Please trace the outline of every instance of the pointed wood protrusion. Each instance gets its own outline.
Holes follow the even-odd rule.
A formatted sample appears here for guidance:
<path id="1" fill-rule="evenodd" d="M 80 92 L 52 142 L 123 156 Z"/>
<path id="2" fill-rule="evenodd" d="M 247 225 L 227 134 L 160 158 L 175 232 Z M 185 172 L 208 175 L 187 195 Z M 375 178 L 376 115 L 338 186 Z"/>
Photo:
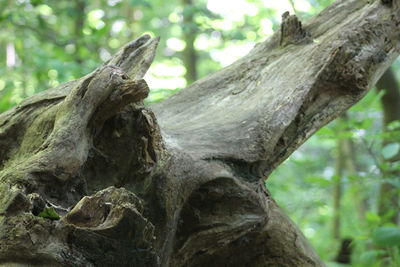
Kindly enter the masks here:
<path id="1" fill-rule="evenodd" d="M 299 21 L 296 15 L 290 15 L 289 11 L 284 13 L 282 14 L 281 33 L 280 40 L 280 44 L 281 46 L 285 46 L 290 44 L 294 44 L 309 43 L 311 40 L 310 35 L 303 29 L 301 21 Z"/>

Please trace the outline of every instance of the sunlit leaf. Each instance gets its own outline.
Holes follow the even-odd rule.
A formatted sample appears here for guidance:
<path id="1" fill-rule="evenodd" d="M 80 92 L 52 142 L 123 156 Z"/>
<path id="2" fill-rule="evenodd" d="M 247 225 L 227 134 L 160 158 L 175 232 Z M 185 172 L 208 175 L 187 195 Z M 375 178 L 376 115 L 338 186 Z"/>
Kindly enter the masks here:
<path id="1" fill-rule="evenodd" d="M 380 216 L 375 213 L 371 212 L 367 212 L 366 215 L 366 220 L 370 223 L 379 223 L 381 220 Z"/>
<path id="2" fill-rule="evenodd" d="M 400 128 L 400 121 L 398 120 L 394 121 L 393 121 L 389 123 L 387 127 L 389 131 L 390 130 L 391 131 L 396 130 Z"/>
<path id="3" fill-rule="evenodd" d="M 389 159 L 393 157 L 398 154 L 398 153 L 400 149 L 400 144 L 398 143 L 389 143 L 391 144 L 387 144 L 382 150 L 382 154 L 385 159 Z"/>
<path id="4" fill-rule="evenodd" d="M 312 176 L 311 176 L 304 179 L 306 180 L 304 181 L 317 184 L 320 186 L 325 186 L 323 187 L 329 186 L 333 183 L 331 181 L 326 179 L 324 177 Z"/>

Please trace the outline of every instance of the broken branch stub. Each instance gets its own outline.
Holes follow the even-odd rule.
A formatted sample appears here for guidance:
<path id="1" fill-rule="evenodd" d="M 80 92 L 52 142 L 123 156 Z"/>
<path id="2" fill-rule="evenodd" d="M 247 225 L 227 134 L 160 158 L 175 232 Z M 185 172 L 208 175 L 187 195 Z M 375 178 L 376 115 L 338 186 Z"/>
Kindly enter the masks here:
<path id="1" fill-rule="evenodd" d="M 281 33 L 280 38 L 280 45 L 284 47 L 285 46 L 291 44 L 305 44 L 313 41 L 312 40 L 312 39 L 308 32 L 307 32 L 303 29 L 301 21 L 299 21 L 296 15 L 290 15 L 290 13 L 289 12 L 285 12 L 282 16 L 282 20 L 280 32 Z"/>

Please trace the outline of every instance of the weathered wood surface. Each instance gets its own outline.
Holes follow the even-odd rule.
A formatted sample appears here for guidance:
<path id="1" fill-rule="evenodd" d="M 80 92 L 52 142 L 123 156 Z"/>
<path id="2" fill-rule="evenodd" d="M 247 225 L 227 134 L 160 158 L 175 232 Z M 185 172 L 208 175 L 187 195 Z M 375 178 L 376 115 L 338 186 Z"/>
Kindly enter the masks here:
<path id="1" fill-rule="evenodd" d="M 45 266 L 324 266 L 298 228 L 279 208 L 264 185 L 264 178 L 313 133 L 363 97 L 399 53 L 400 4 L 398 0 L 390 1 L 340 0 L 306 23 L 301 24 L 296 17 L 285 13 L 280 32 L 255 47 L 247 56 L 216 73 L 196 82 L 170 99 L 148 108 L 142 102 L 149 92 L 143 77 L 153 59 L 158 40 L 145 35 L 128 44 L 108 62 L 89 75 L 36 95 L 0 116 L 0 263 L 17 265 L 36 264 Z M 61 220 L 51 220 L 37 216 L 46 206 L 54 208 L 61 216 Z"/>

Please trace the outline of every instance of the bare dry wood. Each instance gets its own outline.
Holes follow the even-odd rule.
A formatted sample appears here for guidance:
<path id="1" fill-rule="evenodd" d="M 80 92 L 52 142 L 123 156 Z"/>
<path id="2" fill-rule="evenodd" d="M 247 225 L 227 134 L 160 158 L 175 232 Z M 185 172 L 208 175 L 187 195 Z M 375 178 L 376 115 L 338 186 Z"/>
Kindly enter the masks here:
<path id="1" fill-rule="evenodd" d="M 143 78 L 153 59 L 158 39 L 143 36 L 128 44 L 108 62 L 87 76 L 34 96 L 0 116 L 0 263 L 17 265 L 36 264 L 43 266 L 324 266 L 294 223 L 281 211 L 264 185 L 264 181 L 271 171 L 317 130 L 359 100 L 374 84 L 399 53 L 400 5 L 398 1 L 340 0 L 303 25 L 295 16 L 284 14 L 281 31 L 257 46 L 245 57 L 228 67 L 197 82 L 166 101 L 148 108 L 141 101 L 147 96 L 148 88 Z M 48 209 L 54 209 L 61 217 L 41 214 Z"/>

